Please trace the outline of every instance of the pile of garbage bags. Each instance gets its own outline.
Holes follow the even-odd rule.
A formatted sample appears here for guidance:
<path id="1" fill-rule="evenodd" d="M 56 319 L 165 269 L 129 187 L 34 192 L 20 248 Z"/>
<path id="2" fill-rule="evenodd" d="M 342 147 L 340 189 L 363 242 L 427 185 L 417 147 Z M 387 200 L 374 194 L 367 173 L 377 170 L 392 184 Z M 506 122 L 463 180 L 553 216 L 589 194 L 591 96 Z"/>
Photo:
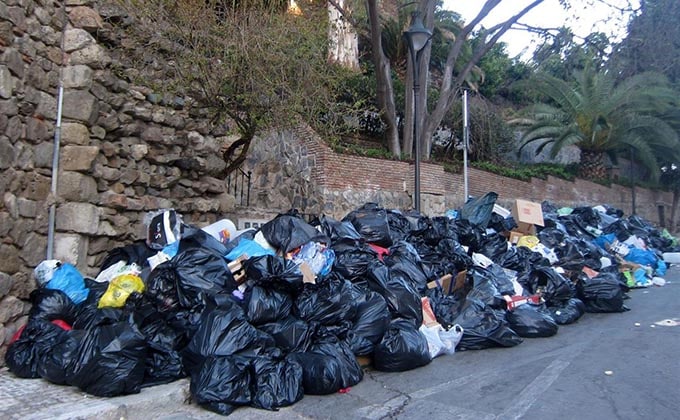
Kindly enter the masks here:
<path id="1" fill-rule="evenodd" d="M 140 392 L 141 388 L 189 377 L 193 401 L 210 410 L 227 415 L 241 405 L 271 410 L 293 404 L 307 394 L 329 394 L 348 389 L 364 378 L 358 356 L 370 358 L 374 369 L 391 372 L 410 370 L 428 364 L 433 358 L 457 351 L 516 346 L 526 338 L 553 336 L 561 325 L 574 323 L 586 312 L 623 312 L 629 288 L 649 285 L 666 271 L 662 253 L 678 250 L 676 240 L 635 215 L 624 219 L 621 211 L 603 206 L 562 209 L 543 202 L 544 226 L 536 226 L 537 234 L 522 236 L 516 245 L 506 239 L 516 225 L 511 217 L 494 213 L 495 193 L 490 194 L 437 218 L 382 208 L 369 202 L 338 220 L 322 215 L 309 223 L 294 210 L 281 214 L 257 230 L 201 229 L 184 223 L 175 210 L 163 210 L 147 215 L 147 237 L 109 252 L 96 279 L 83 277 L 73 265 L 51 260 L 42 262 L 34 271 L 39 287 L 30 294 L 32 306 L 27 325 L 15 334 L 5 357 L 10 371 L 21 378 L 43 378 L 56 384 L 75 386 L 87 393 L 107 397 Z"/>

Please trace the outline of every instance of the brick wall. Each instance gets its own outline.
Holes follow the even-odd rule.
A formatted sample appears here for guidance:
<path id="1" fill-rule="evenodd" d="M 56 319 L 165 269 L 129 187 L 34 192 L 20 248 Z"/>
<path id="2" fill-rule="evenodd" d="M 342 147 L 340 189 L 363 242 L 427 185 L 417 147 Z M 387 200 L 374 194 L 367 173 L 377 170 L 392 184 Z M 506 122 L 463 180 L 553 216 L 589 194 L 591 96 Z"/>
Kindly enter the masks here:
<path id="1" fill-rule="evenodd" d="M 351 202 L 353 198 L 365 197 L 368 192 L 385 206 L 389 208 L 395 194 L 406 194 L 412 199 L 415 172 L 413 163 L 337 154 L 324 144 L 309 130 L 297 133 L 306 144 L 316 163 L 312 176 L 317 188 L 329 195 L 326 199 L 334 201 L 331 214 L 336 217 L 341 217 L 349 210 L 364 203 L 359 201 Z M 509 208 L 514 200 L 518 198 L 539 202 L 548 200 L 559 206 L 575 207 L 579 206 L 605 204 L 621 209 L 626 214 L 632 214 L 632 188 L 614 184 L 607 186 L 581 179 L 570 181 L 552 177 L 545 179 L 534 178 L 529 182 L 504 177 L 470 167 L 468 174 L 469 195 L 480 196 L 491 191 L 499 194 L 498 203 Z M 463 203 L 464 193 L 464 175 L 445 172 L 442 166 L 423 162 L 420 169 L 421 185 L 421 207 L 424 213 L 430 215 L 442 214 L 443 210 L 460 207 Z M 666 219 L 670 216 L 672 193 L 636 187 L 636 213 L 654 223 L 661 225 L 659 218 L 659 206 L 663 206 Z M 343 197 L 348 201 L 343 204 L 338 202 L 338 197 Z M 351 191 L 356 194 L 336 194 L 343 191 Z"/>

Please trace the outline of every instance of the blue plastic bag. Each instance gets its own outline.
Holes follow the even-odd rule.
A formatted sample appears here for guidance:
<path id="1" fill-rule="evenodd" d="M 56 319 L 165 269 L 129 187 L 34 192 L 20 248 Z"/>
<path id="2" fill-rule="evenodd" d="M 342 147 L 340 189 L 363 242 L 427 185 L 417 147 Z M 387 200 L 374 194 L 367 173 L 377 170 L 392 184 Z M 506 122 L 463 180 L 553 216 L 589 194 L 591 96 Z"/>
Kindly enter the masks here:
<path id="1" fill-rule="evenodd" d="M 89 293 L 89 289 L 85 287 L 84 278 L 76 268 L 72 264 L 64 263 L 59 266 L 54 273 L 51 280 L 45 285 L 46 288 L 59 290 L 66 294 L 76 305 L 86 300 Z"/>
<path id="2" fill-rule="evenodd" d="M 240 238 L 237 246 L 230 251 L 225 257 L 227 260 L 232 261 L 238 258 L 243 255 L 247 255 L 248 258 L 251 258 L 266 255 L 276 255 L 273 251 L 265 248 L 260 245 L 256 242 L 252 240 L 244 238 Z"/>

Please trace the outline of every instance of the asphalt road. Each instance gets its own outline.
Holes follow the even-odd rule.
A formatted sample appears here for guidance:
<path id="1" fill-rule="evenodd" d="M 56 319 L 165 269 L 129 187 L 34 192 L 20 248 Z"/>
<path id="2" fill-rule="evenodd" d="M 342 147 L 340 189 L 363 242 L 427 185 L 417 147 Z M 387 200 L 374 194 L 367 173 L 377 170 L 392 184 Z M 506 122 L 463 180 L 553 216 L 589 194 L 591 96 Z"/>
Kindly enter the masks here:
<path id="1" fill-rule="evenodd" d="M 527 339 L 516 347 L 457 352 L 453 355 L 439 357 L 427 366 L 402 373 L 387 373 L 367 370 L 364 380 L 347 393 L 324 396 L 306 396 L 299 402 L 275 413 L 249 408 L 239 408 L 228 418 L 241 419 L 272 418 L 338 419 L 571 419 L 587 420 L 616 419 L 680 419 L 680 268 L 671 267 L 665 277 L 666 286 L 631 290 L 626 305 L 632 310 L 622 313 L 600 314 L 586 314 L 576 323 L 561 327 L 557 335 L 547 338 Z M 218 418 L 204 410 L 192 407 L 183 410 L 156 414 L 156 418 L 167 420 L 181 419 Z"/>

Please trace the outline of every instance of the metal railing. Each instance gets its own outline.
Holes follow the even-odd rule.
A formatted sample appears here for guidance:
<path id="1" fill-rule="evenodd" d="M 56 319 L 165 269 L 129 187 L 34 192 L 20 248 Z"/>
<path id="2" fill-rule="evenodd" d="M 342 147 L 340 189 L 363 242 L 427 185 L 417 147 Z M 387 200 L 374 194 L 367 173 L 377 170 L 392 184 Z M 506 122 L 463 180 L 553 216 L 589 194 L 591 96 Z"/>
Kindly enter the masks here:
<path id="1" fill-rule="evenodd" d="M 232 194 L 239 201 L 241 206 L 249 206 L 250 199 L 252 171 L 245 171 L 239 168 L 227 176 L 227 193 Z"/>

